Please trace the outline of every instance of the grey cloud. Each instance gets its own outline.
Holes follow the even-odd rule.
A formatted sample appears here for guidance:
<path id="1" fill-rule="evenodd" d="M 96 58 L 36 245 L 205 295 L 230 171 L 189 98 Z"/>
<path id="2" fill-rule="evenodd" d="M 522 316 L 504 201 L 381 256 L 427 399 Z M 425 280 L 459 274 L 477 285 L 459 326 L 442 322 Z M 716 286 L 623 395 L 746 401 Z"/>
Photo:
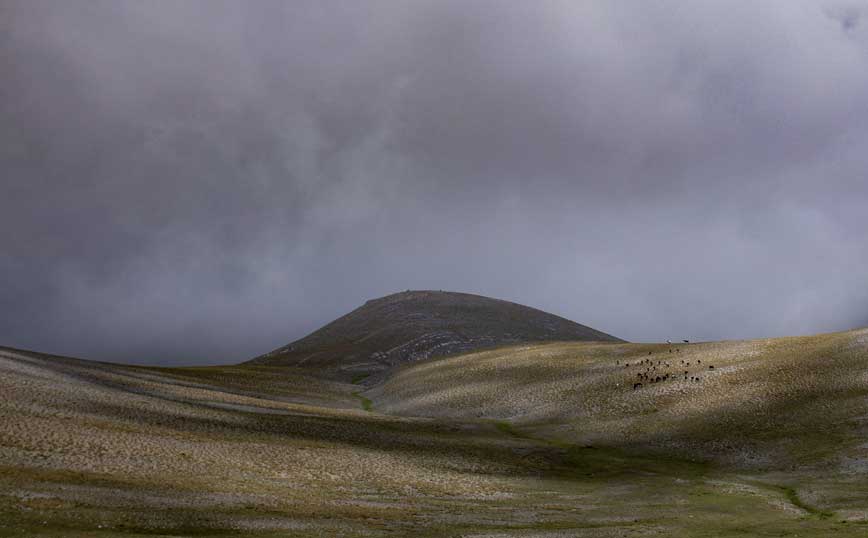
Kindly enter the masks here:
<path id="1" fill-rule="evenodd" d="M 374 296 L 409 288 L 455 289 L 492 295 L 544 308 L 627 339 L 738 338 L 835 330 L 868 323 L 866 143 L 868 139 L 868 35 L 861 23 L 863 4 L 832 2 L 456 2 L 20 1 L 0 3 L 0 305 L 0 343 L 109 360 L 159 363 L 234 362 L 278 346 Z"/>
<path id="2" fill-rule="evenodd" d="M 826 12 L 828 16 L 839 23 L 842 29 L 846 32 L 855 31 L 860 25 L 865 14 L 868 10 L 868 6 L 863 3 L 839 3 L 826 6 Z"/>

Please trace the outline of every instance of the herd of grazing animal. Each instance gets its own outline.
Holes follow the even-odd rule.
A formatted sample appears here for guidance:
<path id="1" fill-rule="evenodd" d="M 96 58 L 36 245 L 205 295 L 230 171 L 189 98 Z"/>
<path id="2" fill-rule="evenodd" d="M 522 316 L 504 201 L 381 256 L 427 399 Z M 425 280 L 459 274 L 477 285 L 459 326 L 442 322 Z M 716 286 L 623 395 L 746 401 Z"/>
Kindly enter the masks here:
<path id="1" fill-rule="evenodd" d="M 690 375 L 689 369 L 679 370 L 680 374 L 674 370 L 679 366 L 682 368 L 689 368 L 692 363 L 688 360 L 681 359 L 678 365 L 675 364 L 674 359 L 670 362 L 665 360 L 656 360 L 645 358 L 635 363 L 625 362 L 623 367 L 626 369 L 632 368 L 642 368 L 636 375 L 637 381 L 633 383 L 633 390 L 637 390 L 641 388 L 646 384 L 657 383 L 681 379 L 695 383 L 701 382 L 702 378 L 698 375 Z M 680 348 L 669 348 L 669 353 L 680 352 Z M 696 366 L 702 365 L 701 359 L 696 359 Z M 714 370 L 714 365 L 708 365 L 708 370 Z M 620 360 L 616 360 L 616 365 L 620 366 Z M 649 351 L 648 355 L 652 356 L 653 352 Z M 684 343 L 689 343 L 689 340 L 683 340 Z"/>

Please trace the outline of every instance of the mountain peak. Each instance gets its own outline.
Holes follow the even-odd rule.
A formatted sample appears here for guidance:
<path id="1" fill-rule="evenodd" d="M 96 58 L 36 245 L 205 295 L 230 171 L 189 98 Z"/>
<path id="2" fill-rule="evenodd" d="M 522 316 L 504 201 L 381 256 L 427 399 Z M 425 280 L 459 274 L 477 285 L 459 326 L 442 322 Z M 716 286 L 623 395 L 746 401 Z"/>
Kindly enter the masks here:
<path id="1" fill-rule="evenodd" d="M 504 345 L 528 342 L 555 341 L 621 341 L 615 337 L 561 317 L 512 302 L 472 294 L 437 290 L 407 290 L 368 301 L 362 306 L 305 337 L 250 361 L 255 364 L 316 367 L 328 370 L 357 374 L 383 371 L 402 363 L 467 352 Z"/>

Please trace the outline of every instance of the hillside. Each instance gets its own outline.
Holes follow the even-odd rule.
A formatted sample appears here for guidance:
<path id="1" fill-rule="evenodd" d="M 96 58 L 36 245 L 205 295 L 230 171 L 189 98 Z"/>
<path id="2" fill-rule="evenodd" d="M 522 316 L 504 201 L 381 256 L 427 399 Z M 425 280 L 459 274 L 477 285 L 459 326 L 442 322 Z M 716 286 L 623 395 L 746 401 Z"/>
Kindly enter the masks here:
<path id="1" fill-rule="evenodd" d="M 789 470 L 808 467 L 849 473 L 855 469 L 868 473 L 868 329 L 815 336 L 689 344 L 625 344 L 567 343 L 524 345 L 411 364 L 398 369 L 381 385 L 364 393 L 380 411 L 394 414 L 459 419 L 504 420 L 526 432 L 583 445 L 599 445 L 700 461 L 713 461 L 722 466 L 741 469 Z"/>
<path id="2" fill-rule="evenodd" d="M 591 341 L 616 342 L 620 340 L 612 336 L 552 314 L 514 303 L 471 294 L 436 291 L 407 291 L 368 301 L 362 306 L 305 337 L 250 361 L 255 364 L 304 366 L 342 373 L 349 376 L 375 373 L 403 363 L 516 343 L 550 341 Z"/>
<path id="3" fill-rule="evenodd" d="M 316 368 L 258 365 L 187 368 L 123 366 L 0 348 L 0 537 L 261 536 L 440 536 L 554 538 L 570 536 L 865 536 L 868 531 L 868 330 L 805 337 L 677 345 L 582 342 L 533 343 L 406 363 L 367 388 L 322 377 Z M 634 389 L 635 380 L 651 372 L 656 378 Z"/>

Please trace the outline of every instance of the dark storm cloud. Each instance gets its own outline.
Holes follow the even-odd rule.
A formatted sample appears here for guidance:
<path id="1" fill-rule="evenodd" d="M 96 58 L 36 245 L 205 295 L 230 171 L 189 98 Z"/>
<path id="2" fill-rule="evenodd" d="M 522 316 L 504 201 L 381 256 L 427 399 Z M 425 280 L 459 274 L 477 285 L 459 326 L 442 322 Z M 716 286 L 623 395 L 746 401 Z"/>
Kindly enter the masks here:
<path id="1" fill-rule="evenodd" d="M 457 289 L 506 298 L 552 311 L 630 340 L 737 338 L 835 330 L 868 323 L 868 152 L 868 32 L 862 22 L 867 5 L 857 2 L 457 2 L 23 1 L 0 2 L 0 305 L 0 343 L 102 359 L 160 363 L 234 361 L 277 347 L 374 296 L 409 288 Z"/>

